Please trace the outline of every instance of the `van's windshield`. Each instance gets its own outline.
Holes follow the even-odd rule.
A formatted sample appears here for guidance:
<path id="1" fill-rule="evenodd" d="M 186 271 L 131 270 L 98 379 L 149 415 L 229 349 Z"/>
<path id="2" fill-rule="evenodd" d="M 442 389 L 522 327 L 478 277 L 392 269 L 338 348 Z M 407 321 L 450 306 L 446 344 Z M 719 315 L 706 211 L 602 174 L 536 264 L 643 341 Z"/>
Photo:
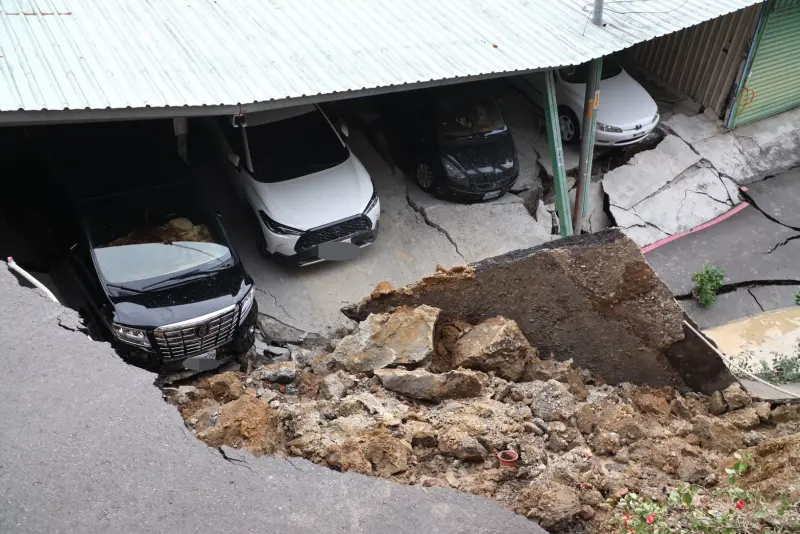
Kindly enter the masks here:
<path id="1" fill-rule="evenodd" d="M 167 278 L 198 269 L 203 270 L 217 267 L 231 259 L 231 253 L 216 216 L 199 207 L 192 194 L 184 190 L 178 195 L 176 191 L 163 190 L 146 194 L 117 197 L 116 201 L 93 200 L 82 204 L 96 261 L 103 278 L 108 283 L 141 289 Z"/>
<path id="2" fill-rule="evenodd" d="M 272 183 L 284 181 L 329 169 L 346 161 L 349 156 L 349 150 L 344 146 L 333 128 L 319 111 L 314 110 L 307 113 L 255 126 L 248 126 L 246 130 L 253 167 L 255 181 L 266 183 Z"/>

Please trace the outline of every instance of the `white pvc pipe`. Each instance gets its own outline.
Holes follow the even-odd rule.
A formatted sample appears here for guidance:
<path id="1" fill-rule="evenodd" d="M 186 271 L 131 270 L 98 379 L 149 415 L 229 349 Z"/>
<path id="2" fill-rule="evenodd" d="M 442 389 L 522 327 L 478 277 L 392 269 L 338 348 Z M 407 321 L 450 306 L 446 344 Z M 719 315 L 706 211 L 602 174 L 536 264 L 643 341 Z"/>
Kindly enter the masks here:
<path id="1" fill-rule="evenodd" d="M 54 302 L 58 303 L 58 301 L 52 292 L 47 287 L 17 264 L 12 257 L 8 257 L 7 262 L 10 269 L 18 273 L 36 287 L 44 292 L 48 298 L 50 298 Z"/>

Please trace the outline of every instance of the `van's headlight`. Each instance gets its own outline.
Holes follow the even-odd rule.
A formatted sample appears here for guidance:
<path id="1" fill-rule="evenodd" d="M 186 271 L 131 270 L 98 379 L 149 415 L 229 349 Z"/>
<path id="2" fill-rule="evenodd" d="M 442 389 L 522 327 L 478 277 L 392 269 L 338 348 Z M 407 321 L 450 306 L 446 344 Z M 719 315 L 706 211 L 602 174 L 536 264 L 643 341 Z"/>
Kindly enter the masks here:
<path id="1" fill-rule="evenodd" d="M 659 114 L 660 113 L 656 112 L 651 122 L 657 122 L 659 119 Z"/>
<path id="2" fill-rule="evenodd" d="M 622 129 L 618 127 L 608 125 L 598 122 L 597 125 L 597 129 L 602 131 L 616 133 L 622 133 Z"/>
<path id="3" fill-rule="evenodd" d="M 252 308 L 253 303 L 254 299 L 254 291 L 252 287 L 250 289 L 244 297 L 241 302 L 241 312 L 240 317 L 239 324 L 242 324 L 249 314 Z"/>
<path id="4" fill-rule="evenodd" d="M 124 326 L 114 323 L 112 326 L 112 330 L 114 334 L 120 341 L 145 348 L 150 348 L 151 346 L 146 333 L 144 330 Z"/>

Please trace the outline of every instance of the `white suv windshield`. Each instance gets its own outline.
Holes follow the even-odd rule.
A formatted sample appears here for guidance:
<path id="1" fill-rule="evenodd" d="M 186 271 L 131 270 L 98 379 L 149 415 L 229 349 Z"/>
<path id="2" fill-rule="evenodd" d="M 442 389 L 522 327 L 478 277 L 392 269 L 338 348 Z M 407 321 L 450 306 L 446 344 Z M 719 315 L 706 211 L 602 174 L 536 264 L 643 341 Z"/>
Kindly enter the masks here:
<path id="1" fill-rule="evenodd" d="M 108 283 L 120 284 L 176 274 L 212 262 L 210 266 L 227 261 L 230 257 L 229 249 L 225 246 L 214 243 L 177 241 L 166 244 L 162 243 L 147 243 L 95 248 L 95 255 L 98 266 Z"/>

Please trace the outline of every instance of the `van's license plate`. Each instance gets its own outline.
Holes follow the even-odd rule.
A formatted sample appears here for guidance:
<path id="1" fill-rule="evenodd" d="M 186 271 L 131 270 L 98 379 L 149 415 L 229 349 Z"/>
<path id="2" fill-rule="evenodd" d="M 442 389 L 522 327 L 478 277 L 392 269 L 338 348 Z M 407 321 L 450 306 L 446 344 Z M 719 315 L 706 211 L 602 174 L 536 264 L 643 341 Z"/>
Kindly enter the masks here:
<path id="1" fill-rule="evenodd" d="M 495 191 L 487 193 L 483 196 L 483 200 L 489 200 L 497 198 L 501 195 L 501 191 Z"/>
<path id="2" fill-rule="evenodd" d="M 187 358 L 183 363 L 184 368 L 193 371 L 205 371 L 217 368 L 221 362 L 216 359 L 216 351 L 211 351 L 206 353 Z"/>

